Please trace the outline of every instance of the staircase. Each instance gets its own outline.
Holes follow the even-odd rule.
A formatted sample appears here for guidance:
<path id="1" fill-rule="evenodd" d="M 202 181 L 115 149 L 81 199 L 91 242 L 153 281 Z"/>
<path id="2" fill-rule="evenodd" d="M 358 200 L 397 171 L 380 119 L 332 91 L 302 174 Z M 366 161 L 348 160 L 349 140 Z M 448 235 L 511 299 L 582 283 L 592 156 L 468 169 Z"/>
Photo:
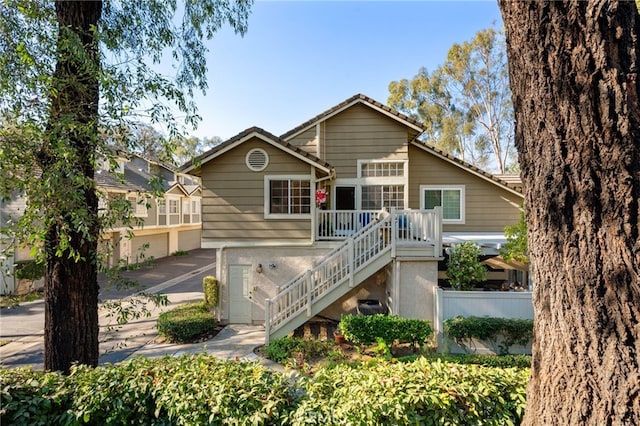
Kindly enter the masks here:
<path id="1" fill-rule="evenodd" d="M 390 262 L 402 246 L 412 249 L 421 248 L 430 257 L 438 257 L 441 252 L 441 216 L 438 208 L 434 211 L 409 211 L 399 214 L 394 211 L 383 219 L 371 222 L 326 255 L 320 263 L 277 288 L 277 293 L 273 298 L 265 300 L 265 312 L 266 344 L 269 340 L 283 337 L 322 311 Z"/>

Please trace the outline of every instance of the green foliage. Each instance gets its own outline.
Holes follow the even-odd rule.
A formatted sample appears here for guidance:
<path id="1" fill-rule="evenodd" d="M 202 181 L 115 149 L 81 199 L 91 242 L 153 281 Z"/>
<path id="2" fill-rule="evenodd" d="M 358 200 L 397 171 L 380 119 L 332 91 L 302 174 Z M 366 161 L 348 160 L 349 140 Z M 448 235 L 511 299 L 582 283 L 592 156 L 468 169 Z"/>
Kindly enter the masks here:
<path id="1" fill-rule="evenodd" d="M 500 354 L 508 354 L 510 347 L 517 344 L 524 346 L 531 342 L 533 338 L 533 320 L 527 319 L 498 318 L 494 317 L 478 317 L 474 316 L 466 317 L 458 316 L 444 321 L 444 330 L 445 334 L 456 342 L 468 352 L 472 350 L 472 340 L 474 339 L 486 341 L 494 346 Z"/>
<path id="2" fill-rule="evenodd" d="M 415 424 L 428 425 L 448 424 L 455 425 L 512 425 L 520 423 L 524 414 L 526 387 L 529 377 L 528 369 L 499 369 L 470 365 L 451 364 L 420 358 L 411 363 L 392 363 L 380 362 L 373 365 L 350 365 L 342 364 L 318 370 L 312 377 L 300 376 L 297 382 L 306 390 L 291 417 L 291 424 L 298 425 L 302 424 L 403 425 Z"/>
<path id="3" fill-rule="evenodd" d="M 27 279 L 33 281 L 39 280 L 44 276 L 45 272 L 45 267 L 44 263 L 33 260 L 17 261 L 14 270 L 16 278 L 21 279 Z"/>
<path id="4" fill-rule="evenodd" d="M 431 335 L 433 332 L 429 321 L 405 318 L 380 314 L 373 315 L 343 315 L 339 324 L 339 329 L 346 339 L 356 344 L 365 345 L 369 345 L 381 339 L 388 345 L 392 345 L 394 342 L 403 343 L 412 343 L 414 346 L 423 344 Z"/>
<path id="5" fill-rule="evenodd" d="M 528 369 L 531 365 L 531 355 L 502 355 L 466 354 L 433 354 L 426 357 L 431 361 L 441 360 L 443 362 L 462 364 L 473 364 L 487 367 L 502 368 L 509 368 Z"/>
<path id="6" fill-rule="evenodd" d="M 185 304 L 163 313 L 159 315 L 157 322 L 158 333 L 172 342 L 183 343 L 192 342 L 204 336 L 214 334 L 217 324 L 215 317 L 210 311 L 205 302 L 194 302 Z"/>
<path id="7" fill-rule="evenodd" d="M 509 226 L 505 226 L 504 231 L 507 241 L 500 251 L 500 255 L 507 261 L 516 261 L 524 263 L 529 263 L 528 250 L 528 246 L 527 227 L 525 219 L 524 212 L 521 212 L 519 222 L 515 225 Z"/>
<path id="8" fill-rule="evenodd" d="M 487 272 L 485 266 L 479 261 L 479 257 L 482 253 L 480 247 L 474 242 L 470 241 L 466 241 L 451 248 L 447 265 L 447 274 L 450 280 L 452 288 L 459 290 L 470 290 L 474 287 L 473 283 L 486 281 Z"/>
<path id="9" fill-rule="evenodd" d="M 177 250 L 170 255 L 175 256 L 177 257 L 180 256 L 186 256 L 190 253 L 188 251 L 184 250 Z"/>
<path id="10" fill-rule="evenodd" d="M 65 424 L 71 417 L 66 411 L 73 399 L 73 388 L 68 384 L 68 380 L 59 373 L 46 373 L 33 371 L 25 368 L 11 369 L 0 368 L 0 424 L 23 425 L 46 425 Z"/>
<path id="11" fill-rule="evenodd" d="M 117 425 L 134 424 L 155 425 L 246 424 L 282 424 L 292 408 L 292 390 L 286 377 L 255 363 L 220 360 L 204 354 L 149 359 L 140 357 L 117 365 L 100 366 L 94 369 L 82 366 L 73 367 L 70 375 L 1 369 L 0 412 L 2 424 L 21 425 L 57 425 L 104 424 Z"/>
<path id="12" fill-rule="evenodd" d="M 505 38 L 502 31 L 490 28 L 477 32 L 473 40 L 451 46 L 446 59 L 442 65 L 431 72 L 422 67 L 413 79 L 404 79 L 390 82 L 388 104 L 392 107 L 423 123 L 426 129 L 424 136 L 427 142 L 443 150 L 483 169 L 492 166 L 500 173 L 512 172 L 518 169 L 512 129 L 514 121 L 507 67 Z"/>
<path id="13" fill-rule="evenodd" d="M 206 305 L 210 308 L 216 307 L 218 305 L 219 297 L 219 284 L 217 278 L 213 276 L 205 276 L 203 279 L 203 285 L 204 301 Z"/>
<path id="14" fill-rule="evenodd" d="M 330 357 L 333 361 L 337 360 L 336 353 L 336 347 L 335 343 L 328 341 L 322 341 L 315 339 L 306 339 L 294 337 L 284 337 L 270 342 L 265 348 L 265 357 L 279 363 L 283 363 L 297 356 L 308 362 L 314 358 L 325 357 Z"/>

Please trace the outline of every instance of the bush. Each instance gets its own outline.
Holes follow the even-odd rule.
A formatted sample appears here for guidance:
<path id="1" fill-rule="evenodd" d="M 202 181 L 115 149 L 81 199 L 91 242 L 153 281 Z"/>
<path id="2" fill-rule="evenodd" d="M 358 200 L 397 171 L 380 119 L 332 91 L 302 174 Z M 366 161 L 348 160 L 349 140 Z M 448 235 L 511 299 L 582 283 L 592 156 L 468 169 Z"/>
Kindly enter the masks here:
<path id="1" fill-rule="evenodd" d="M 220 360 L 205 354 L 149 359 L 141 357 L 115 365 L 100 366 L 94 369 L 85 366 L 73 367 L 70 376 L 48 373 L 0 369 L 2 384 L 0 391 L 0 424 L 23 425 L 64 425 L 99 424 L 122 425 L 134 424 L 155 425 L 246 424 L 282 424 L 293 407 L 292 389 L 284 376 L 267 369 L 256 362 L 241 362 Z"/>
<path id="2" fill-rule="evenodd" d="M 467 424 L 500 425 L 519 424 L 524 413 L 525 391 L 529 376 L 529 368 L 507 368 L 503 369 L 430 360 L 422 357 L 411 363 L 340 364 L 320 369 L 312 375 L 301 375 L 294 381 L 255 362 L 226 361 L 204 354 L 149 359 L 141 356 L 122 363 L 91 368 L 82 366 L 73 367 L 69 376 L 20 369 L 0 370 L 0 424 L 23 425 L 140 424 L 150 425 L 249 424 L 255 425 L 350 424 L 367 425 L 390 424 Z"/>
<path id="3" fill-rule="evenodd" d="M 414 345 L 421 345 L 430 337 L 433 332 L 429 321 L 423 320 L 404 318 L 380 314 L 373 315 L 343 315 L 339 325 L 339 329 L 346 339 L 356 344 L 363 345 L 369 345 L 381 339 L 388 345 L 392 345 L 394 342 L 403 343 L 410 343 Z"/>
<path id="4" fill-rule="evenodd" d="M 216 307 L 218 303 L 219 291 L 219 284 L 217 278 L 213 276 L 205 276 L 203 279 L 203 286 L 204 300 L 207 306 L 210 308 Z"/>
<path id="5" fill-rule="evenodd" d="M 482 253 L 481 249 L 474 241 L 468 241 L 459 244 L 450 252 L 447 264 L 447 272 L 452 288 L 456 290 L 472 290 L 475 282 L 482 282 L 486 281 L 487 270 L 483 264 L 479 261 L 479 257 Z"/>
<path id="6" fill-rule="evenodd" d="M 215 332 L 217 324 L 215 317 L 210 311 L 205 302 L 196 302 L 182 305 L 159 315 L 157 322 L 158 333 L 170 341 L 178 343 L 187 343 L 192 342 L 204 336 L 210 335 Z"/>
<path id="7" fill-rule="evenodd" d="M 315 339 L 307 339 L 292 337 L 284 337 L 270 342 L 265 348 L 265 357 L 279 363 L 282 363 L 293 358 L 297 355 L 307 362 L 315 358 L 328 356 L 335 359 L 336 344 L 329 341 L 322 341 Z"/>
<path id="8" fill-rule="evenodd" d="M 484 340 L 488 342 L 497 349 L 496 352 L 503 354 L 508 354 L 510 347 L 516 344 L 524 346 L 531 342 L 533 338 L 533 320 L 527 319 L 518 319 L 487 317 L 478 317 L 474 316 L 466 317 L 458 316 L 444 321 L 444 333 L 462 347 L 465 351 L 470 352 L 472 339 Z M 498 344 L 498 338 L 502 338 L 502 341 Z"/>
<path id="9" fill-rule="evenodd" d="M 352 365 L 340 364 L 333 367 L 320 369 L 312 377 L 300 376 L 297 381 L 305 390 L 296 410 L 291 416 L 291 424 L 355 424 L 359 425 L 398 424 L 506 425 L 520 424 L 524 413 L 526 388 L 529 377 L 529 369 L 500 369 L 429 361 L 425 358 L 420 358 L 410 364 L 378 362 L 374 365 Z"/>

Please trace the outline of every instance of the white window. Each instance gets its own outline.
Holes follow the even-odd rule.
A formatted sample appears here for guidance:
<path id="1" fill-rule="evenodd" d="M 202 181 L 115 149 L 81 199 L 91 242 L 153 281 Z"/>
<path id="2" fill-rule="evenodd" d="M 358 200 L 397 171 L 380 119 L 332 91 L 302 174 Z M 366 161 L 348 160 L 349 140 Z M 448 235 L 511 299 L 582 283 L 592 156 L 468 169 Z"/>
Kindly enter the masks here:
<path id="1" fill-rule="evenodd" d="M 304 216 L 309 217 L 311 212 L 312 199 L 311 194 L 311 182 L 309 176 L 265 176 L 265 216 L 272 218 L 282 218 L 292 216 Z"/>
<path id="2" fill-rule="evenodd" d="M 157 199 L 158 210 L 158 214 L 161 215 L 166 215 L 167 211 L 167 208 L 165 199 Z"/>
<path id="3" fill-rule="evenodd" d="M 192 199 L 191 204 L 192 223 L 200 223 L 201 221 L 201 200 L 199 199 Z"/>
<path id="4" fill-rule="evenodd" d="M 407 163 L 405 160 L 384 161 L 378 160 L 358 160 L 359 167 L 358 170 L 359 177 L 365 178 L 368 177 L 401 177 L 406 176 L 405 167 Z"/>
<path id="5" fill-rule="evenodd" d="M 132 211 L 134 216 L 139 217 L 147 217 L 148 213 L 147 212 L 146 198 L 139 196 L 128 196 L 127 198 L 131 206 Z"/>
<path id="6" fill-rule="evenodd" d="M 393 208 L 404 209 L 404 201 L 405 197 L 404 190 L 404 185 L 366 185 L 361 187 L 362 193 L 362 210 L 381 210 L 383 207 L 389 209 Z"/>
<path id="7" fill-rule="evenodd" d="M 443 223 L 459 223 L 461 224 L 465 222 L 465 190 L 464 186 L 429 186 L 423 185 L 421 188 L 421 208 L 426 209 L 432 209 L 438 206 L 442 207 L 442 211 Z"/>

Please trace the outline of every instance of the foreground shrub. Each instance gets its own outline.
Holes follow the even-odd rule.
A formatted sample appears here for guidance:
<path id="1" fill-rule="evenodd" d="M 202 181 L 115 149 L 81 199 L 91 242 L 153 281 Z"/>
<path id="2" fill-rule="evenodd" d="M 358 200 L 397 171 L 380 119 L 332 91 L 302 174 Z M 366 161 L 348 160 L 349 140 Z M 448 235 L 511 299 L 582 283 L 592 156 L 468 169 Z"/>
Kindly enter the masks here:
<path id="1" fill-rule="evenodd" d="M 192 342 L 203 336 L 214 334 L 217 324 L 214 314 L 210 312 L 209 308 L 205 302 L 196 302 L 182 305 L 176 308 L 163 313 L 158 317 L 157 324 L 158 333 L 170 341 L 178 343 L 187 343 Z"/>
<path id="2" fill-rule="evenodd" d="M 382 339 L 386 345 L 391 345 L 395 342 L 402 343 L 410 343 L 414 345 L 421 345 L 430 337 L 433 332 L 429 321 L 423 320 L 404 318 L 380 314 L 374 315 L 342 315 L 339 326 L 340 330 L 346 339 L 356 344 L 365 345 L 369 345 Z"/>
<path id="3" fill-rule="evenodd" d="M 488 317 L 480 317 L 474 316 L 466 317 L 458 316 L 444 321 L 444 333 L 459 345 L 467 352 L 473 352 L 473 339 L 482 340 L 488 342 L 498 354 L 508 354 L 510 349 L 514 344 L 525 346 L 531 342 L 533 338 L 533 320 L 529 319 L 519 319 Z"/>
<path id="4" fill-rule="evenodd" d="M 75 425 L 90 424 L 125 425 L 132 424 L 155 425 L 203 425 L 212 424 L 225 425 L 250 424 L 255 425 L 282 424 L 293 409 L 292 388 L 285 376 L 267 369 L 258 363 L 220 360 L 205 354 L 150 359 L 139 358 L 116 365 L 101 366 L 94 369 L 83 367 L 73 368 L 69 376 L 25 370 L 0 370 L 1 387 L 0 396 L 0 425 Z"/>
<path id="5" fill-rule="evenodd" d="M 72 416 L 67 412 L 73 397 L 73 388 L 69 386 L 66 377 L 56 373 L 35 372 L 29 369 L 23 368 L 8 370 L 0 368 L 0 425 L 45 425 L 64 424 L 72 420 Z"/>
<path id="6" fill-rule="evenodd" d="M 342 364 L 320 370 L 310 377 L 301 376 L 298 383 L 306 390 L 291 418 L 291 423 L 296 425 L 309 424 L 347 424 L 370 425 L 388 424 L 401 425 L 417 424 L 426 425 L 446 424 L 457 425 L 511 425 L 520 423 L 524 413 L 526 387 L 529 375 L 529 369 L 502 369 L 428 361 L 425 357 L 411 363 L 378 363 L 374 365 L 353 366 Z"/>

